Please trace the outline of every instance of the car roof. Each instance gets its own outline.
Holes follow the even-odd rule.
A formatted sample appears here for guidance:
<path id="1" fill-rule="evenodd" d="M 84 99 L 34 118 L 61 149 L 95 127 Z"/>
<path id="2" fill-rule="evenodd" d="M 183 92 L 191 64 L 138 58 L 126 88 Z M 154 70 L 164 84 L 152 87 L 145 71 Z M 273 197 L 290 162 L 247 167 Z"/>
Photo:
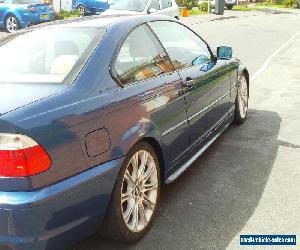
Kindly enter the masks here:
<path id="1" fill-rule="evenodd" d="M 88 27 L 93 28 L 106 28 L 113 24 L 120 23 L 130 23 L 134 25 L 138 25 L 142 23 L 158 20 L 167 20 L 176 21 L 176 19 L 170 17 L 159 15 L 143 15 L 137 14 L 139 15 L 133 14 L 120 14 L 116 15 L 101 15 L 72 19 L 56 21 L 48 23 L 45 23 L 27 28 L 24 30 L 33 30 L 42 28 L 47 27 L 60 27 L 79 28 L 83 27 L 88 28 Z"/>

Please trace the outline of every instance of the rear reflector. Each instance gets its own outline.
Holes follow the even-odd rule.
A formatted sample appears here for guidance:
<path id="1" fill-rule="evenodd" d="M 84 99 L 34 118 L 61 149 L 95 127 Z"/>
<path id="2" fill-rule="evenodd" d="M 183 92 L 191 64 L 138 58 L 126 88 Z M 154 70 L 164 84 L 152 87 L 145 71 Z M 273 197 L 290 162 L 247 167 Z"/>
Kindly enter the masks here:
<path id="1" fill-rule="evenodd" d="M 35 175 L 43 172 L 49 169 L 51 164 L 51 161 L 49 157 L 42 147 L 36 142 L 28 136 L 15 134 L 0 134 L 0 177 L 25 177 Z"/>

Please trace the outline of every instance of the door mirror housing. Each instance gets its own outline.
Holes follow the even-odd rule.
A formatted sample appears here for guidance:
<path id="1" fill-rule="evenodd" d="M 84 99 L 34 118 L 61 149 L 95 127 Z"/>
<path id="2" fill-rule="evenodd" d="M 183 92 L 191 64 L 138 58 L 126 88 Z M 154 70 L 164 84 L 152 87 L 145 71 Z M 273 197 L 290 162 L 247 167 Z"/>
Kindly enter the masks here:
<path id="1" fill-rule="evenodd" d="M 227 46 L 221 46 L 217 48 L 217 59 L 230 60 L 232 57 L 232 48 Z"/>
<path id="2" fill-rule="evenodd" d="M 153 14 L 157 13 L 158 10 L 154 8 L 150 8 L 148 11 L 148 14 Z"/>

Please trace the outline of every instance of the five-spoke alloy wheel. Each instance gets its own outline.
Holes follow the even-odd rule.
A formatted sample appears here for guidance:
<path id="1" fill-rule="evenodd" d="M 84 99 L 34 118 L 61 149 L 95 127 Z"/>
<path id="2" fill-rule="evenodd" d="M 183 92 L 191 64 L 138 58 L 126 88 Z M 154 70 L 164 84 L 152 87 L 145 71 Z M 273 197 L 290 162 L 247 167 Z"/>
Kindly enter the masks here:
<path id="1" fill-rule="evenodd" d="M 11 15 L 7 17 L 5 23 L 6 30 L 10 33 L 12 33 L 16 32 L 19 28 L 19 24 L 17 18 L 14 16 Z"/>
<path id="2" fill-rule="evenodd" d="M 104 235 L 110 238 L 126 241 L 134 241 L 138 240 L 144 236 L 148 230 L 150 226 L 157 209 L 160 191 L 160 173 L 159 162 L 154 149 L 149 144 L 142 142 L 136 145 L 125 159 L 114 189 L 113 195 L 104 228 L 102 231 Z"/>
<path id="3" fill-rule="evenodd" d="M 80 16 L 85 16 L 86 12 L 85 7 L 83 5 L 79 5 L 76 9 Z"/>

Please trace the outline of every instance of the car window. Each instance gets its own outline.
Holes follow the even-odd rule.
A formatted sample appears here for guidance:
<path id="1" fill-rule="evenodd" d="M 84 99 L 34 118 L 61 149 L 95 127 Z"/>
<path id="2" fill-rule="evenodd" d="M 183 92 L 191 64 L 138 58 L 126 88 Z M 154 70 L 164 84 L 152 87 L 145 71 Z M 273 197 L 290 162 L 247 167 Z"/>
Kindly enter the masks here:
<path id="1" fill-rule="evenodd" d="M 139 81 L 152 78 L 164 73 L 172 71 L 173 67 L 166 54 L 153 34 L 147 26 L 143 25 L 134 29 L 127 37 L 121 47 L 116 59 L 114 67 L 117 77 L 123 84 L 127 84 L 133 82 Z"/>
<path id="2" fill-rule="evenodd" d="M 151 10 L 149 9 L 154 9 L 159 10 L 160 9 L 160 5 L 158 0 L 152 0 L 150 4 L 148 9 Z"/>
<path id="3" fill-rule="evenodd" d="M 6 60 L 0 60 L 0 67 L 1 71 L 0 78 L 0 83 L 13 84 L 19 83 L 50 84 L 71 84 L 82 68 L 106 32 L 105 28 L 47 28 L 13 35 L 6 38 L 0 42 L 0 54 Z"/>
<path id="4" fill-rule="evenodd" d="M 148 0 L 114 0 L 112 5 L 111 6 L 112 9 L 121 10 L 125 10 L 141 12 L 144 11 L 148 2 Z"/>
<path id="5" fill-rule="evenodd" d="M 184 26 L 175 22 L 163 21 L 157 21 L 155 22 L 150 22 L 149 25 L 157 35 L 162 44 L 165 48 L 168 53 L 175 68 L 179 69 L 192 66 L 200 65 L 209 62 L 211 59 L 211 55 L 209 50 L 206 44 L 203 40 L 190 30 Z"/>
<path id="6" fill-rule="evenodd" d="M 172 7 L 172 1 L 170 0 L 161 0 L 162 8 L 163 9 L 167 8 Z"/>

